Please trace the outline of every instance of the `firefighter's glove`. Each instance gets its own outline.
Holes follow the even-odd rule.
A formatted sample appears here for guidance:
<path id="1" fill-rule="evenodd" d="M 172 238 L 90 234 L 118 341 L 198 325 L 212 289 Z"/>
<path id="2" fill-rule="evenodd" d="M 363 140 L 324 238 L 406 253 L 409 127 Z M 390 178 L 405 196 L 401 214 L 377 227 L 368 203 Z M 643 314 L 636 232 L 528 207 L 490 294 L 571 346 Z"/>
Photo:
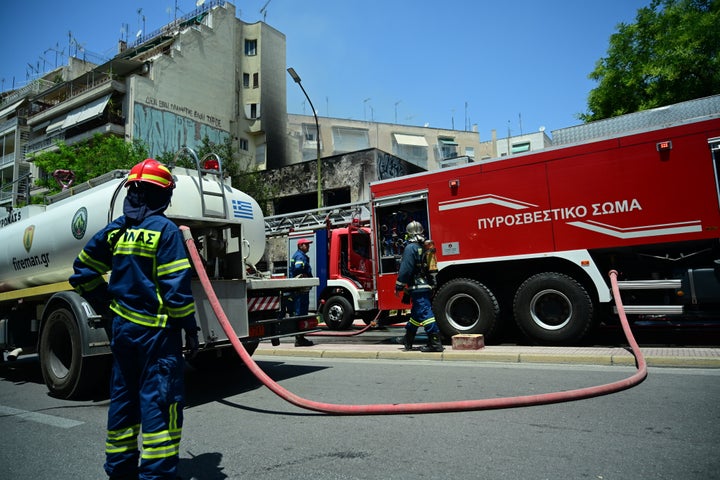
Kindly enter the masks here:
<path id="1" fill-rule="evenodd" d="M 193 359 L 197 354 L 199 347 L 198 331 L 197 327 L 193 329 L 185 329 L 185 345 L 184 354 L 186 359 Z"/>

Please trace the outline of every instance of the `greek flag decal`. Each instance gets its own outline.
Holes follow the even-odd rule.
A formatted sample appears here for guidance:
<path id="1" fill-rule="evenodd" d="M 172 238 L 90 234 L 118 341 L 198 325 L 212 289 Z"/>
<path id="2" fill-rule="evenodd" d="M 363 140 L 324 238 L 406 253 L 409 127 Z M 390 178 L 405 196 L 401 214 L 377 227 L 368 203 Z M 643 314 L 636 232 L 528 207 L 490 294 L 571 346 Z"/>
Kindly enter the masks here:
<path id="1" fill-rule="evenodd" d="M 252 206 L 250 202 L 243 201 L 232 199 L 233 214 L 234 218 L 253 219 L 253 215 Z"/>

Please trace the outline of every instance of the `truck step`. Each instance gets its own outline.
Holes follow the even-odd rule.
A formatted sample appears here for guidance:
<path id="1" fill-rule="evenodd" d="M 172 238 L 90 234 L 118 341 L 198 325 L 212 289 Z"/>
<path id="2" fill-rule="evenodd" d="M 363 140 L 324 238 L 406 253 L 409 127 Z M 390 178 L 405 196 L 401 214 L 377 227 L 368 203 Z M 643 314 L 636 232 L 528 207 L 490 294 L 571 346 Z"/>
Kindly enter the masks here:
<path id="1" fill-rule="evenodd" d="M 681 279 L 666 279 L 664 280 L 646 280 L 624 281 L 619 281 L 618 286 L 620 290 L 628 290 L 647 289 L 651 290 L 656 289 L 677 289 L 681 288 Z"/>
<path id="2" fill-rule="evenodd" d="M 624 309 L 627 314 L 638 314 L 667 315 L 678 315 L 683 313 L 683 305 L 624 305 Z M 617 314 L 617 308 L 615 305 L 612 310 Z"/>

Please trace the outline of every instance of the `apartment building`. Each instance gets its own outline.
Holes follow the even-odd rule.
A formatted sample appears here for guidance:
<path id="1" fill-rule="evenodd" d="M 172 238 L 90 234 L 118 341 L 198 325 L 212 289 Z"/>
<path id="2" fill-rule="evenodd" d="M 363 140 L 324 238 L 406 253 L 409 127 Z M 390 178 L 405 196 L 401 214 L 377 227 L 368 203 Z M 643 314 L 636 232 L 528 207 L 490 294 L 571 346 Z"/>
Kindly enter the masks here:
<path id="1" fill-rule="evenodd" d="M 31 155 L 56 148 L 58 140 L 70 145 L 86 140 L 96 134 L 121 136 L 128 141 L 141 140 L 148 146 L 152 155 L 177 151 L 184 145 L 194 148 L 206 137 L 219 144 L 229 137 L 243 162 L 265 170 L 285 165 L 287 140 L 285 36 L 265 23 L 248 24 L 236 18 L 235 5 L 221 0 L 209 0 L 192 12 L 140 38 L 131 45 L 120 41 L 117 55 L 103 64 L 94 64 L 72 57 L 67 65 L 45 75 L 24 88 L 0 96 L 0 172 L 3 188 L 0 194 L 0 205 L 14 205 L 25 186 L 21 179 L 42 174 L 32 164 Z"/>
<path id="2" fill-rule="evenodd" d="M 492 156 L 491 146 L 480 142 L 478 132 L 440 129 L 427 127 L 364 121 L 318 116 L 319 136 L 316 128 L 315 117 L 306 115 L 289 114 L 287 120 L 290 164 L 317 158 L 317 143 L 319 139 L 321 158 L 369 148 L 376 148 L 415 165 L 425 170 L 432 170 Z"/>

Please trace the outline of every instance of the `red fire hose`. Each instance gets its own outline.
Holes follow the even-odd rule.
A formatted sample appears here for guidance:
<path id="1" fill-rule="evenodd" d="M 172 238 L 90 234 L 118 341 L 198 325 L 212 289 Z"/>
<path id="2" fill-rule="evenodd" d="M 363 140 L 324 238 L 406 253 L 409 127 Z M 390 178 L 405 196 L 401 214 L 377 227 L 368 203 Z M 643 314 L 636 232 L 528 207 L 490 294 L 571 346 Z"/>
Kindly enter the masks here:
<path id="1" fill-rule="evenodd" d="M 584 399 L 617 392 L 630 388 L 642 382 L 647 377 L 647 367 L 643 356 L 632 334 L 620 300 L 619 289 L 617 285 L 617 272 L 611 271 L 610 276 L 622 327 L 637 363 L 637 372 L 626 379 L 602 385 L 566 391 L 523 396 L 487 399 L 425 403 L 346 405 L 319 402 L 302 398 L 282 387 L 268 376 L 254 361 L 242 345 L 227 318 L 213 290 L 204 268 L 188 227 L 181 227 L 191 257 L 212 307 L 224 331 L 245 364 L 262 383 L 277 395 L 296 406 L 319 412 L 337 415 L 374 415 L 435 413 L 499 409 L 556 403 Z"/>

